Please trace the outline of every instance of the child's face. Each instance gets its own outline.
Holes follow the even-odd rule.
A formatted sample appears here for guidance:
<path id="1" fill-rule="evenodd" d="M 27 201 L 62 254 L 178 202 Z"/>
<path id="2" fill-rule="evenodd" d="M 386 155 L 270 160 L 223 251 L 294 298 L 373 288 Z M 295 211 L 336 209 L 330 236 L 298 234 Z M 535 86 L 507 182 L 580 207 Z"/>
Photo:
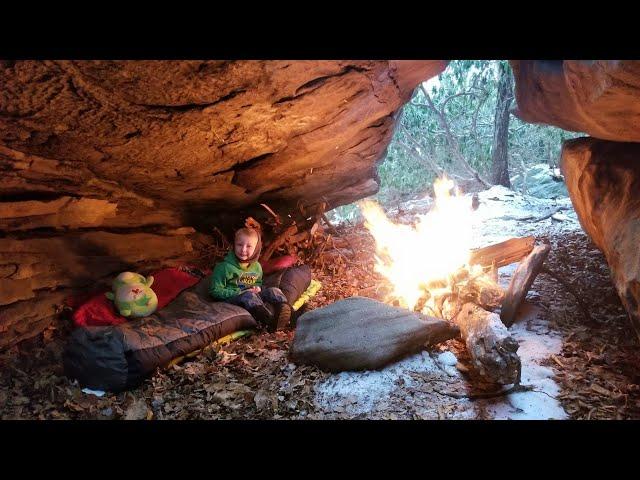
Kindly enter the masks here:
<path id="1" fill-rule="evenodd" d="M 253 254 L 255 250 L 257 243 L 257 238 L 253 236 L 239 235 L 235 243 L 234 249 L 236 257 L 241 261 L 246 260 L 250 258 Z"/>

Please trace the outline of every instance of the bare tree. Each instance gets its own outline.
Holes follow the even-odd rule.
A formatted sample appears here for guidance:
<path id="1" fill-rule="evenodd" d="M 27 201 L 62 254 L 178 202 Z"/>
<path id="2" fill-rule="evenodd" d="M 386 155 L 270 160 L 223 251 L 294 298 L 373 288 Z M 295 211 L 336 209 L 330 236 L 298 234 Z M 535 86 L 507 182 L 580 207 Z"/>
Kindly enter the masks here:
<path id="1" fill-rule="evenodd" d="M 513 99 L 513 81 L 510 69 L 505 62 L 500 62 L 499 66 L 500 70 L 500 74 L 498 86 L 498 95 L 494 121 L 494 132 L 492 150 L 492 172 L 491 179 L 494 184 L 510 187 L 508 156 L 508 145 L 510 110 L 510 106 Z"/>
<path id="2" fill-rule="evenodd" d="M 455 162 L 459 170 L 472 176 L 477 181 L 487 188 L 491 186 L 487 181 L 483 179 L 475 169 L 470 165 L 461 152 L 458 140 L 451 129 L 444 110 L 447 103 L 454 98 L 467 95 L 475 96 L 477 94 L 471 91 L 460 92 L 450 96 L 443 101 L 440 107 L 436 106 L 424 85 L 420 86 L 427 102 L 426 104 L 415 102 L 411 103 L 416 106 L 429 109 L 436 114 L 438 123 L 444 132 L 447 143 L 453 154 Z"/>

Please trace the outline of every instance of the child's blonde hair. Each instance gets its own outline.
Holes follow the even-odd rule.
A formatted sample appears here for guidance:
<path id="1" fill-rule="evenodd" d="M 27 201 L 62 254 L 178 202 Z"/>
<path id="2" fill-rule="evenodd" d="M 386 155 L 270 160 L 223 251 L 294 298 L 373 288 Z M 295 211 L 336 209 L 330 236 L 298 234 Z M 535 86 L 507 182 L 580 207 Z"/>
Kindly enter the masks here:
<path id="1" fill-rule="evenodd" d="M 238 241 L 236 240 L 241 236 L 250 237 L 254 237 L 258 240 L 260 240 L 260 234 L 258 230 L 251 228 L 244 227 L 237 230 L 235 233 L 234 241 Z"/>

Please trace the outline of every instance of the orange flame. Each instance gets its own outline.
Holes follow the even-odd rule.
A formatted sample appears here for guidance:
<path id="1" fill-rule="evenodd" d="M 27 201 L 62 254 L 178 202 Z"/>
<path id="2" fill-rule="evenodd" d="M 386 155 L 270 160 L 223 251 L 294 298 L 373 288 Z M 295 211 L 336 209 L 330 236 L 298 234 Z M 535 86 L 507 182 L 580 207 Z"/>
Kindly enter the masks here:
<path id="1" fill-rule="evenodd" d="M 413 226 L 392 223 L 377 203 L 366 200 L 360 203 L 360 207 L 365 218 L 365 224 L 375 239 L 377 252 L 375 269 L 389 280 L 393 288 L 393 296 L 397 297 L 404 306 L 412 310 L 431 283 L 444 281 L 448 286 L 450 276 L 469 263 L 472 238 L 472 213 L 470 199 L 461 195 L 457 188 L 452 195 L 454 188 L 453 181 L 445 177 L 434 182 L 435 201 L 432 209 L 425 215 L 419 215 L 418 220 Z"/>

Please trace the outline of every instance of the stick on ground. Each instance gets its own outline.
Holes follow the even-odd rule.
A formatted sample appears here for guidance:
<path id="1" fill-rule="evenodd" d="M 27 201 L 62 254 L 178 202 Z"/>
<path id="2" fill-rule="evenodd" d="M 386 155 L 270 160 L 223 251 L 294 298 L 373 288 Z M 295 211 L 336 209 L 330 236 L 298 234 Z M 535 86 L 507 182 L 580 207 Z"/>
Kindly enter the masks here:
<path id="1" fill-rule="evenodd" d="M 515 319 L 517 310 L 526 296 L 528 291 L 536 277 L 541 270 L 544 262 L 550 251 L 550 245 L 544 244 L 535 247 L 526 259 L 520 263 L 514 273 L 509 286 L 506 292 L 502 305 L 500 317 L 503 323 L 508 327 L 512 325 Z"/>

